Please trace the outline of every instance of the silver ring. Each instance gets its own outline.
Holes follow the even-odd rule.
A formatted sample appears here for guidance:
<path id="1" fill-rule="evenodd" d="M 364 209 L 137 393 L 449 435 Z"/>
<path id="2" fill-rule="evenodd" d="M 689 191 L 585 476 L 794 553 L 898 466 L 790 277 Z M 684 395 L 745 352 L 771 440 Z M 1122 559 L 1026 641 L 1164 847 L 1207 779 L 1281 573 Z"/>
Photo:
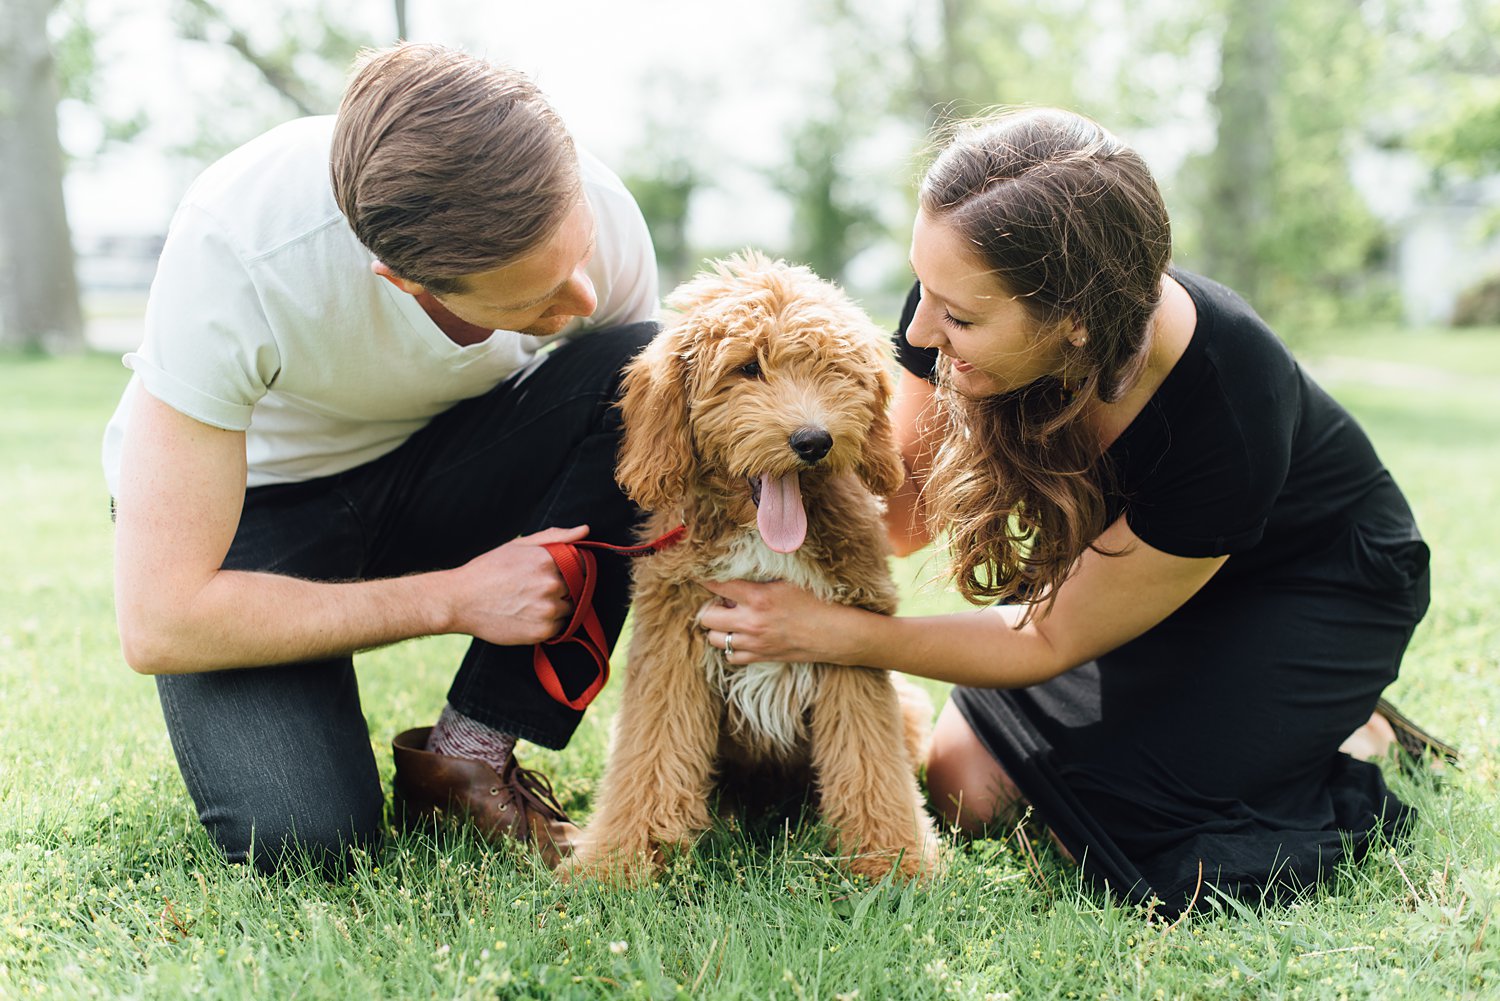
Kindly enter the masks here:
<path id="1" fill-rule="evenodd" d="M 726 633 L 724 651 L 726 658 L 730 657 L 734 653 L 732 644 L 733 638 L 733 632 Z"/>

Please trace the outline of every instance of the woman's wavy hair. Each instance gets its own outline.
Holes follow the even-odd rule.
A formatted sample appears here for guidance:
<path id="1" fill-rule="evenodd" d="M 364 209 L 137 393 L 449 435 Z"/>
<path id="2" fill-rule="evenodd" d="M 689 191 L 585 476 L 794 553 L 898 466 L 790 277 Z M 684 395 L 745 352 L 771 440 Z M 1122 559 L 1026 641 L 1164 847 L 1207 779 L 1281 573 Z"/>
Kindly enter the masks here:
<path id="1" fill-rule="evenodd" d="M 946 362 L 940 363 L 937 419 L 945 425 L 924 496 L 933 527 L 949 531 L 955 583 L 969 602 L 1018 601 L 1030 604 L 1025 619 L 1052 600 L 1078 559 L 1108 525 L 1105 495 L 1110 474 L 1098 439 L 1083 419 L 1096 402 L 1115 402 L 1130 388 L 1145 361 L 1150 326 L 1171 251 L 1170 223 L 1159 191 L 1143 159 L 1105 129 L 1084 117 L 1057 109 L 1028 109 L 952 126 L 947 142 L 924 176 L 918 199 L 928 217 L 952 226 L 991 270 L 1001 290 L 1023 304 L 1042 338 L 1057 338 L 1063 354 L 1062 371 L 1017 390 L 983 398 L 967 397 L 949 387 Z M 1070 340 L 1077 324 L 1086 335 L 1080 346 Z"/>

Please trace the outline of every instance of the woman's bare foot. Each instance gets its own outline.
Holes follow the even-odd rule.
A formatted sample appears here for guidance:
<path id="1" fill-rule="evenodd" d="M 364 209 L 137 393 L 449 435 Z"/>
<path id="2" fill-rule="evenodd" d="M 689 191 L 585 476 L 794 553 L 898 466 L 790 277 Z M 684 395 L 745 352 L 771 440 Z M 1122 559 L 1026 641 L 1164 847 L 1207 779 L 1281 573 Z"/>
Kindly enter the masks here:
<path id="1" fill-rule="evenodd" d="M 1341 751 L 1360 761 L 1377 761 L 1385 759 L 1396 742 L 1396 735 L 1390 723 L 1382 716 L 1377 713 L 1372 715 L 1366 723 L 1352 733 L 1340 746 Z"/>

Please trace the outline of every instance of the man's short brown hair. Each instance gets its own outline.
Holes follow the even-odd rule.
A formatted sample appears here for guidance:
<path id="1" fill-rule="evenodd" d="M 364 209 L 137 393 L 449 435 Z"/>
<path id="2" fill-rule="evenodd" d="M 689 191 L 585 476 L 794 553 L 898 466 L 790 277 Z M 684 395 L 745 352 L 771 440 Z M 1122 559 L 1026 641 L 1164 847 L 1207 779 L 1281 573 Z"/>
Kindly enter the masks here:
<path id="1" fill-rule="evenodd" d="M 576 150 L 566 128 L 532 82 L 519 72 L 447 47 L 425 44 L 405 44 L 366 54 L 357 67 L 338 114 L 331 151 L 331 178 L 336 201 L 363 245 L 396 274 L 440 294 L 463 291 L 462 277 L 500 268 L 539 246 L 561 223 L 581 192 Z"/>

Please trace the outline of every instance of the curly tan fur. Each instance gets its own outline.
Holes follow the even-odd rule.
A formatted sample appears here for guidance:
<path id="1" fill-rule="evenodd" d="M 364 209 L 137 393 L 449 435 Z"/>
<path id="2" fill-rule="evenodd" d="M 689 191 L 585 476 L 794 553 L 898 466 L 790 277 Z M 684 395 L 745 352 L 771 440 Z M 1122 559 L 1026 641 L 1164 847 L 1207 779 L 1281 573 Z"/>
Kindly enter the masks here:
<path id="1" fill-rule="evenodd" d="M 667 302 L 678 316 L 629 367 L 621 404 L 626 427 L 618 473 L 622 486 L 650 515 L 644 539 L 685 523 L 688 541 L 635 563 L 635 622 L 623 699 L 595 814 L 563 876 L 640 878 L 660 862 L 662 847 L 689 845 L 710 823 L 708 799 L 720 777 L 760 768 L 767 776 L 809 774 L 835 844 L 853 870 L 878 879 L 894 868 L 907 877 L 933 871 L 938 846 L 914 776 L 932 711 L 924 693 L 882 671 L 826 665 L 728 665 L 695 625 L 696 612 L 711 596 L 698 580 L 787 579 L 833 600 L 890 614 L 895 606 L 879 497 L 896 490 L 904 475 L 886 411 L 893 385 L 883 336 L 845 295 L 807 270 L 749 254 L 724 260 L 682 287 Z M 773 552 L 758 535 L 751 476 L 798 474 L 807 518 L 807 539 L 794 553 Z M 789 445 L 790 434 L 811 424 L 828 430 L 833 442 L 825 457 L 808 464 Z"/>

